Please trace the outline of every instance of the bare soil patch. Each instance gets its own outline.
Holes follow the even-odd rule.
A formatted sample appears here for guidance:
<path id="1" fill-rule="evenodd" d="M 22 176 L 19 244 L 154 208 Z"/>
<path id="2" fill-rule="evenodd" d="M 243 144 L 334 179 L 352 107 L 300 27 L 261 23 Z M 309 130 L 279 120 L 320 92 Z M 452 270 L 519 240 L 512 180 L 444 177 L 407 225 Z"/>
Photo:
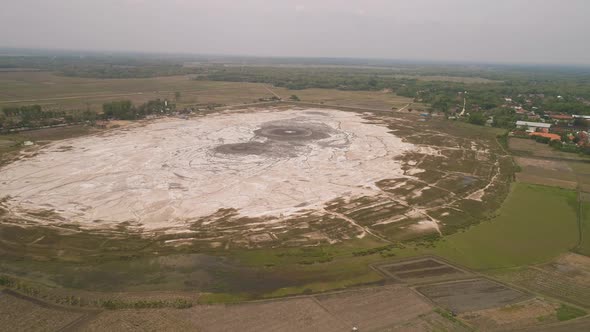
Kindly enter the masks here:
<path id="1" fill-rule="evenodd" d="M 527 183 L 554 186 L 561 187 L 567 189 L 575 189 L 578 184 L 576 174 L 567 162 L 558 160 L 536 158 L 524 157 L 514 157 L 515 160 L 522 170 L 518 173 L 515 174 L 518 181 Z"/>
<path id="2" fill-rule="evenodd" d="M 5 290 L 0 293 L 0 326 L 11 331 L 52 331 L 59 330 L 68 326 L 85 317 L 89 313 L 79 310 L 70 310 L 60 307 L 46 304 L 40 301 L 21 296 L 18 294 Z"/>
<path id="3" fill-rule="evenodd" d="M 570 173 L 572 172 L 572 168 L 568 164 L 567 162 L 556 160 L 549 160 L 536 158 L 518 157 L 513 157 L 519 166 L 524 167 L 536 167 L 548 170 L 558 171 Z"/>
<path id="4" fill-rule="evenodd" d="M 509 305 L 498 308 L 494 308 L 473 312 L 466 313 L 458 316 L 479 330 L 497 330 L 508 331 L 526 327 L 539 326 L 552 323 L 557 322 L 556 310 L 560 305 L 536 298 L 529 301 Z"/>
<path id="5" fill-rule="evenodd" d="M 302 298 L 297 298 L 230 305 L 200 305 L 188 309 L 126 310 L 105 311 L 84 326 L 81 331 L 125 330 L 138 331 L 152 330 L 165 331 L 191 330 L 206 331 L 296 331 L 308 330 L 315 331 L 349 331 L 354 325 L 363 331 L 428 331 L 436 329 L 463 331 L 465 327 L 434 312 L 432 305 L 427 302 L 408 288 L 395 286 L 348 291 Z"/>
<path id="6" fill-rule="evenodd" d="M 517 290 L 508 287 L 497 282 L 482 278 L 480 279 L 443 283 L 417 287 L 417 290 L 429 298 L 438 305 L 442 307 L 457 313 L 461 313 L 491 308 L 519 302 L 531 296 Z"/>
<path id="7" fill-rule="evenodd" d="M 590 274 L 590 257 L 568 253 L 547 264 L 522 269 L 497 275 L 503 280 L 514 283 L 525 288 L 573 303 L 588 308 L 590 308 Z"/>
<path id="8" fill-rule="evenodd" d="M 590 330 L 590 318 L 579 319 L 565 322 L 566 323 L 560 323 L 550 324 L 543 326 L 536 326 L 520 330 L 520 331 L 525 332 L 563 332 L 582 331 L 586 331 Z"/>
<path id="9" fill-rule="evenodd" d="M 572 153 L 568 153 L 559 151 L 552 148 L 547 144 L 538 143 L 535 140 L 523 138 L 515 138 L 513 137 L 509 139 L 509 149 L 514 151 L 525 156 L 530 156 L 548 158 L 556 158 L 564 160 L 590 160 L 589 158 Z"/>
<path id="10" fill-rule="evenodd" d="M 154 330 L 164 330 L 231 331 L 300 331 L 305 330 L 328 331 L 343 331 L 351 329 L 351 327 L 335 318 L 316 303 L 312 298 L 233 305 L 198 306 L 184 310 L 176 310 L 172 309 L 143 311 L 127 310 L 105 312 L 92 321 L 85 330 L 91 331 L 115 330 L 128 326 L 137 331 Z"/>
<path id="11" fill-rule="evenodd" d="M 316 297 L 320 304 L 330 312 L 336 316 L 363 331 L 381 331 L 396 327 L 419 317 L 430 312 L 432 309 L 431 305 L 424 301 L 412 291 L 404 287 L 391 286 L 393 287 L 384 287 L 326 295 L 318 295 Z"/>

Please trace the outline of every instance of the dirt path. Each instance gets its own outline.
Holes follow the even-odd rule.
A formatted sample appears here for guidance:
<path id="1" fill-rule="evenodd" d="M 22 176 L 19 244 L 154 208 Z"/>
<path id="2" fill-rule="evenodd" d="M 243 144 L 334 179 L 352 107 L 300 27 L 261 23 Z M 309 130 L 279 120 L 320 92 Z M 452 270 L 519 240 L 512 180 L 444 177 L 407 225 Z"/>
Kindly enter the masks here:
<path id="1" fill-rule="evenodd" d="M 265 89 L 272 94 L 277 98 L 280 100 L 282 100 L 282 97 L 275 92 L 269 87 L 266 87 L 265 85 Z"/>
<path id="2" fill-rule="evenodd" d="M 410 106 L 412 105 L 412 103 L 408 103 L 407 105 L 403 107 L 398 109 L 396 112 L 401 112 L 406 109 Z"/>
<path id="3" fill-rule="evenodd" d="M 361 226 L 352 219 L 340 213 L 332 211 L 328 211 L 324 209 L 323 211 L 328 214 L 332 215 L 345 220 L 347 221 L 354 226 L 358 228 L 363 230 L 364 233 L 360 236 L 359 237 L 359 238 L 363 238 L 365 233 L 367 233 L 381 240 L 390 244 L 393 244 L 393 242 L 372 232 L 368 227 Z"/>

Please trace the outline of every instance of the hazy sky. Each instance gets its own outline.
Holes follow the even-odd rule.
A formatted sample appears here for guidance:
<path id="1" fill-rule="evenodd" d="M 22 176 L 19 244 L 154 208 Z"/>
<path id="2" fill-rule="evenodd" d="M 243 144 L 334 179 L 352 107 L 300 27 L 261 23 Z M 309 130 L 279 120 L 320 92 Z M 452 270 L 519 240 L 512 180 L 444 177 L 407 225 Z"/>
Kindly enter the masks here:
<path id="1" fill-rule="evenodd" d="M 365 0 L 361 1 L 339 0 L 59 0 L 2 0 L 0 15 L 0 46 L 98 50 L 151 51 L 216 54 L 292 56 L 363 57 L 402 59 L 543 63 L 590 63 L 590 0 Z"/>

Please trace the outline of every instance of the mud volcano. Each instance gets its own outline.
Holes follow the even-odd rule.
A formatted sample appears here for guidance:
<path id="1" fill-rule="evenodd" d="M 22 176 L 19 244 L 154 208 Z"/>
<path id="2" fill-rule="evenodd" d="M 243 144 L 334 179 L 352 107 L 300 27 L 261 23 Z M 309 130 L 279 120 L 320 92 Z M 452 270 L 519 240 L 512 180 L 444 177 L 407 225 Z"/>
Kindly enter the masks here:
<path id="1" fill-rule="evenodd" d="M 268 125 L 264 125 L 259 129 L 255 131 L 256 136 L 265 137 L 271 140 L 286 141 L 310 141 L 324 139 L 330 137 L 330 133 L 335 131 L 330 128 L 321 124 L 309 124 L 299 123 L 292 121 L 295 123 L 282 125 L 276 125 L 272 124 Z"/>
<path id="2" fill-rule="evenodd" d="M 346 133 L 334 129 L 320 122 L 313 122 L 310 118 L 302 117 L 292 119 L 277 121 L 273 121 L 261 124 L 260 128 L 254 130 L 249 142 L 233 144 L 223 144 L 215 147 L 215 152 L 225 154 L 250 155 L 263 155 L 281 157 L 289 156 L 294 157 L 300 153 L 305 153 L 303 148 L 306 144 L 324 140 L 344 138 Z"/>
<path id="3" fill-rule="evenodd" d="M 126 129 L 49 144 L 33 156 L 5 166 L 0 170 L 0 198 L 6 198 L 1 204 L 10 216 L 27 223 L 77 224 L 82 228 L 111 228 L 120 224 L 145 232 L 165 229 L 171 232 L 181 232 L 201 222 L 213 232 L 218 227 L 227 230 L 214 216 L 220 211 L 234 211 L 240 216 L 267 218 L 292 215 L 306 211 L 322 211 L 325 203 L 338 198 L 377 195 L 381 191 L 374 183 L 382 179 L 404 176 L 397 156 L 416 148 L 391 134 L 386 126 L 367 122 L 361 114 L 332 110 L 270 110 L 243 110 L 221 114 L 215 114 L 189 120 L 162 120 Z M 265 225 L 266 219 L 257 219 L 255 229 L 270 227 L 292 227 L 275 222 Z M 237 222 L 236 227 L 247 227 Z"/>

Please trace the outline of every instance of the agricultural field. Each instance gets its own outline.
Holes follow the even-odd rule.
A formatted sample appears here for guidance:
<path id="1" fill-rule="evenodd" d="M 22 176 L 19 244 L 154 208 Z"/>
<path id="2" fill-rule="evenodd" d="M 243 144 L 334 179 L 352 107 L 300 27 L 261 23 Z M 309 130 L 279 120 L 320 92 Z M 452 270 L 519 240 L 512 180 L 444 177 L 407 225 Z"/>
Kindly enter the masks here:
<path id="1" fill-rule="evenodd" d="M 498 271 L 494 274 L 501 280 L 515 284 L 533 291 L 572 303 L 585 308 L 590 308 L 590 290 L 587 286 L 590 281 L 590 257 L 570 253 L 565 254 L 554 260 L 548 263 L 511 270 Z"/>
<path id="2" fill-rule="evenodd" d="M 438 258 L 431 257 L 426 258 L 403 260 L 385 264 L 375 265 L 375 268 L 387 276 L 399 281 L 406 283 L 419 283 L 449 280 L 454 280 L 473 277 L 473 274 L 468 271 L 444 262 Z"/>
<path id="3" fill-rule="evenodd" d="M 542 328 L 543 325 L 556 323 L 560 321 L 557 315 L 560 305 L 543 299 L 535 298 L 521 302 L 498 307 L 460 314 L 459 317 L 479 330 L 502 330 L 507 331 L 514 330 L 518 330 L 529 327 Z"/>
<path id="4" fill-rule="evenodd" d="M 231 331 L 235 330 L 250 331 L 298 331 L 305 329 L 328 331 L 337 331 L 348 330 L 355 326 L 365 331 L 402 330 L 426 331 L 431 330 L 467 331 L 466 326 L 456 320 L 450 319 L 437 311 L 433 306 L 408 288 L 396 286 L 387 286 L 290 299 L 228 305 L 201 305 L 184 309 L 130 309 L 95 311 L 62 308 L 47 305 L 40 301 L 23 300 L 1 294 L 0 303 L 5 310 L 0 318 L 16 330 L 56 330 L 63 328 L 79 331 L 127 330 L 132 331 L 159 330 L 168 331 L 187 330 L 210 331 Z M 17 311 L 21 325 L 13 325 Z"/>
<path id="5" fill-rule="evenodd" d="M 590 203 L 586 201 L 581 202 L 580 235 L 580 240 L 579 244 L 576 248 L 576 252 L 590 257 Z"/>
<path id="6" fill-rule="evenodd" d="M 331 89 L 310 89 L 293 91 L 285 88 L 272 88 L 269 84 L 253 83 L 221 82 L 194 80 L 192 76 L 177 76 L 129 79 L 98 79 L 60 76 L 49 72 L 0 72 L 0 107 L 37 104 L 42 106 L 44 110 L 90 110 L 102 112 L 102 104 L 113 101 L 130 100 L 137 105 L 158 98 L 177 102 L 177 108 L 213 105 L 237 105 L 258 102 L 260 98 L 267 99 L 277 95 L 287 100 L 292 94 L 296 94 L 302 101 L 388 110 L 401 108 L 413 102 L 411 98 L 400 97 L 388 92 L 342 91 Z M 180 98 L 176 98 L 175 92 L 180 92 Z"/>
<path id="7" fill-rule="evenodd" d="M 581 193 L 580 201 L 590 202 L 590 196 L 587 194 L 590 193 L 590 163 L 584 162 L 570 162 L 569 165 L 576 175 Z"/>
<path id="8" fill-rule="evenodd" d="M 504 268 L 547 262 L 563 253 L 575 248 L 578 240 L 577 209 L 577 192 L 555 187 L 541 186 L 517 182 L 512 185 L 512 189 L 508 197 L 493 219 L 484 222 L 464 232 L 453 234 L 438 243 L 433 252 L 452 261 L 474 269 L 482 270 Z"/>
<path id="9" fill-rule="evenodd" d="M 520 331 L 527 332 L 561 332 L 580 331 L 584 331 L 590 329 L 590 318 L 581 318 L 583 319 L 578 319 L 563 323 L 550 324 L 542 326 L 536 326 L 524 329 Z"/>
<path id="10" fill-rule="evenodd" d="M 570 166 L 568 162 L 557 160 L 550 160 L 537 158 L 515 157 L 515 161 L 520 167 L 520 171 L 516 175 L 516 181 L 534 184 L 553 186 L 560 187 L 566 189 L 576 189 L 578 185 L 576 174 Z"/>
<path id="11" fill-rule="evenodd" d="M 546 144 L 539 143 L 531 139 L 511 137 L 508 141 L 508 147 L 515 155 L 527 157 L 547 158 L 551 159 L 570 160 L 582 160 L 589 161 L 590 157 L 559 151 L 554 149 Z"/>
<path id="12" fill-rule="evenodd" d="M 577 204 L 578 242 L 573 251 L 586 255 L 590 254 L 590 228 L 589 223 L 590 181 L 590 164 L 587 158 L 572 154 L 568 154 L 565 160 L 562 153 L 558 151 L 547 149 L 540 144 L 531 140 L 516 139 L 512 138 L 510 142 L 512 149 L 521 149 L 516 151 L 517 155 L 524 152 L 531 154 L 537 153 L 538 156 L 529 157 L 521 156 L 515 156 L 514 159 L 519 167 L 519 172 L 515 174 L 518 182 L 557 187 L 566 189 L 577 190 Z M 544 152 L 539 153 L 537 149 Z"/>
<path id="13" fill-rule="evenodd" d="M 529 298 L 530 295 L 490 280 L 481 278 L 476 279 L 461 281 L 448 282 L 416 287 L 417 291 L 424 295 L 443 308 L 458 313 L 462 313 L 470 311 L 475 311 L 517 303 Z"/>
<path id="14" fill-rule="evenodd" d="M 12 331 L 56 331 L 64 329 L 76 324 L 80 321 L 89 319 L 95 315 L 95 311 L 85 310 L 79 310 L 47 304 L 41 301 L 22 296 L 11 291 L 0 291 L 0 323 L 3 328 L 7 328 Z"/>
<path id="15" fill-rule="evenodd" d="M 197 81 L 188 76 L 178 76 L 134 79 L 104 79 L 78 78 L 59 76 L 49 72 L 0 72 L 0 107 L 9 106 L 39 104 L 46 110 L 57 109 L 61 110 L 88 109 L 101 112 L 103 103 L 120 100 L 130 100 L 134 103 L 138 104 L 159 98 L 164 99 L 175 100 L 175 92 L 181 92 L 180 107 L 184 104 L 199 104 L 206 105 L 210 103 L 235 104 L 250 103 L 261 98 L 271 98 L 272 94 L 263 84 L 233 83 Z"/>
<path id="16" fill-rule="evenodd" d="M 412 108 L 417 111 L 426 109 L 428 106 L 420 103 L 414 103 L 412 99 L 407 97 L 397 96 L 389 91 L 369 91 L 365 92 L 353 91 L 346 91 L 327 89 L 321 89 L 313 88 L 301 90 L 291 90 L 284 88 L 279 88 L 273 87 L 272 90 L 284 99 L 288 99 L 291 95 L 295 95 L 303 102 L 316 103 L 329 105 L 353 107 L 364 109 L 389 110 L 395 110 Z"/>

